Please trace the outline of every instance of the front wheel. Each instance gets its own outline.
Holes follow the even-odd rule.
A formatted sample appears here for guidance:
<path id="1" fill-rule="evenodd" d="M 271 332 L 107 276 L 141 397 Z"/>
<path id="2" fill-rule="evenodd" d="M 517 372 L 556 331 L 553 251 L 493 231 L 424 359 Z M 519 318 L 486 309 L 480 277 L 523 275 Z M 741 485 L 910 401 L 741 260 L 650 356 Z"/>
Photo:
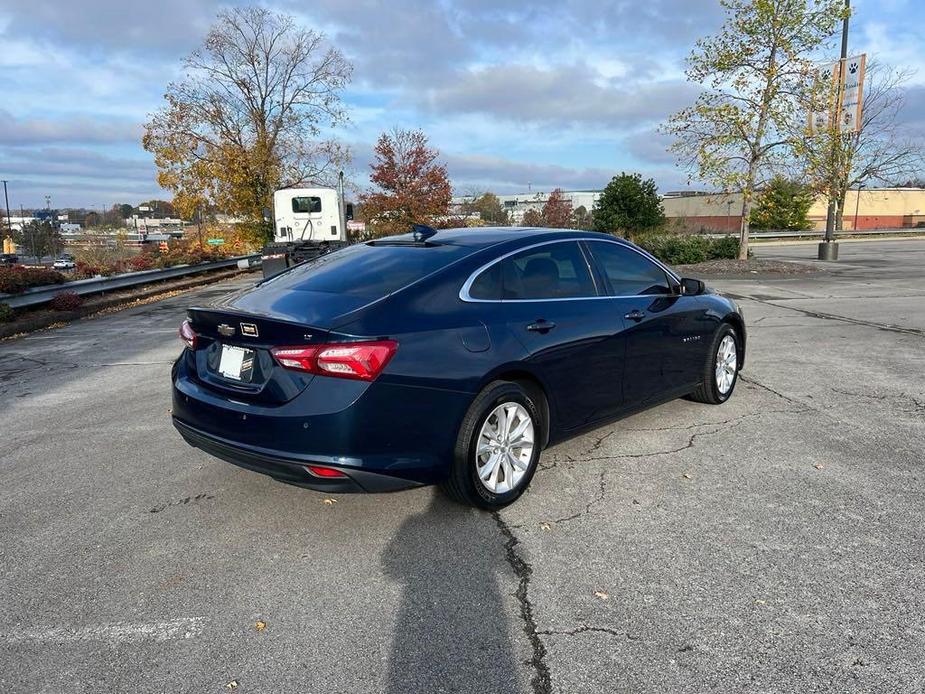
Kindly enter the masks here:
<path id="1" fill-rule="evenodd" d="M 737 381 L 739 365 L 740 343 L 738 335 L 732 326 L 725 324 L 715 334 L 704 366 L 702 384 L 689 396 L 693 400 L 709 404 L 722 404 L 731 396 Z"/>
<path id="2" fill-rule="evenodd" d="M 524 492 L 535 472 L 543 439 L 541 430 L 542 422 L 534 395 L 518 383 L 499 381 L 490 384 L 476 397 L 463 420 L 458 436 L 451 473 L 442 486 L 445 492 L 455 500 L 489 510 L 499 509 L 513 502 Z"/>

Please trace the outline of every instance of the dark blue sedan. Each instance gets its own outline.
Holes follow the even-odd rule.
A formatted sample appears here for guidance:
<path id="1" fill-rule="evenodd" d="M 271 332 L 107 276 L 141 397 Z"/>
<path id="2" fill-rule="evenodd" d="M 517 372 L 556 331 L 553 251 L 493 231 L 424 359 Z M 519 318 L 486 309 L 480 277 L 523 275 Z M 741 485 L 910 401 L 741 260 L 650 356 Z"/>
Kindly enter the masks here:
<path id="1" fill-rule="evenodd" d="M 492 510 L 514 501 L 528 487 L 544 447 L 629 414 L 681 396 L 719 405 L 731 396 L 744 361 L 746 337 L 742 314 L 734 302 L 711 291 L 698 280 L 684 279 L 633 244 L 599 233 L 541 229 L 423 230 L 354 245 L 310 261 L 210 306 L 191 308 L 179 332 L 186 346 L 173 368 L 173 423 L 188 443 L 227 461 L 287 482 L 329 492 L 384 491 L 439 482 L 453 498 Z"/>

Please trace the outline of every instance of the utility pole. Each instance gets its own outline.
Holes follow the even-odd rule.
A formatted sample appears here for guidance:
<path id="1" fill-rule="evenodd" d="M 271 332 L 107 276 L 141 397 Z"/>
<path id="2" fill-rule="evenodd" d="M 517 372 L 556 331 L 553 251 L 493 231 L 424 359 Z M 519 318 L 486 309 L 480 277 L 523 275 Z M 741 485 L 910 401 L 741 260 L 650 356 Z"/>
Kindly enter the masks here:
<path id="1" fill-rule="evenodd" d="M 7 220 L 8 232 L 9 236 L 12 237 L 12 230 L 10 213 L 7 187 L 8 181 L 6 180 L 2 180 L 4 190 L 5 204 L 7 216 Z"/>
<path id="2" fill-rule="evenodd" d="M 841 143 L 841 125 L 842 89 L 845 79 L 847 53 L 850 9 L 850 0 L 845 0 L 845 16 L 843 22 L 839 70 L 833 119 L 832 172 L 826 220 L 826 230 L 824 239 L 818 246 L 818 259 L 833 261 L 838 260 L 838 245 L 835 239 L 836 211 L 836 201 L 834 194 L 839 173 L 835 171 L 838 164 L 838 154 Z"/>

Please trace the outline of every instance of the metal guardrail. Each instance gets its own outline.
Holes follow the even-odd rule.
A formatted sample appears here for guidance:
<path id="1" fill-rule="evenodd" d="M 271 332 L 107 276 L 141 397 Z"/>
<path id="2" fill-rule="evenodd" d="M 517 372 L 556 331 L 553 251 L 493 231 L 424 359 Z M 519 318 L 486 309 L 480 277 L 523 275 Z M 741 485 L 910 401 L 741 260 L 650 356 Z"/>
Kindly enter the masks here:
<path id="1" fill-rule="evenodd" d="M 106 277 L 85 279 L 54 285 L 30 288 L 19 294 L 0 294 L 0 303 L 6 304 L 15 309 L 38 305 L 48 302 L 57 294 L 67 291 L 82 295 L 96 294 L 220 269 L 230 267 L 250 267 L 259 264 L 260 254 L 254 254 L 193 265 L 180 265 L 162 269 L 135 272 Z"/>
<path id="2" fill-rule="evenodd" d="M 867 236 L 890 235 L 925 235 L 925 228 L 905 227 L 904 228 L 882 229 L 869 229 L 853 231 L 842 231 L 836 232 L 836 240 Z M 783 230 L 779 231 L 750 231 L 750 239 L 806 238 L 820 238 L 824 237 L 825 232 L 821 230 L 810 230 L 798 231 Z"/>

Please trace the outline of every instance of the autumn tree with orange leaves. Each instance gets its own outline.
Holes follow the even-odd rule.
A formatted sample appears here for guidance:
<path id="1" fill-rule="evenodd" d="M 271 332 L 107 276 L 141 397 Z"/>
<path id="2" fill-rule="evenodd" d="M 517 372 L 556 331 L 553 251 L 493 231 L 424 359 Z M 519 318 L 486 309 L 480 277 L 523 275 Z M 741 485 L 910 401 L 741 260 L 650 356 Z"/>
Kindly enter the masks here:
<path id="1" fill-rule="evenodd" d="M 191 219 L 203 208 L 213 206 L 243 219 L 258 241 L 273 230 L 263 220 L 263 209 L 271 206 L 275 189 L 302 184 L 323 184 L 335 181 L 338 170 L 348 158 L 343 145 L 325 137 L 332 127 L 348 121 L 341 94 L 351 78 L 352 67 L 345 57 L 318 32 L 300 26 L 293 17 L 255 6 L 222 10 L 200 48 L 184 59 L 182 76 L 167 86 L 164 105 L 152 114 L 145 128 L 143 147 L 154 155 L 158 184 L 174 193 L 174 203 L 184 218 Z"/>
<path id="2" fill-rule="evenodd" d="M 571 227 L 572 217 L 572 203 L 562 195 L 562 189 L 556 188 L 550 194 L 542 209 L 541 215 L 543 227 L 566 229 Z"/>
<path id="3" fill-rule="evenodd" d="M 375 161 L 371 166 L 371 181 L 377 189 L 359 197 L 371 236 L 377 237 L 409 232 L 414 223 L 433 225 L 439 222 L 438 218 L 448 214 L 452 193 L 445 165 L 438 161 L 439 151 L 428 146 L 427 136 L 421 130 L 405 130 L 397 128 L 380 136 L 375 147 Z"/>

